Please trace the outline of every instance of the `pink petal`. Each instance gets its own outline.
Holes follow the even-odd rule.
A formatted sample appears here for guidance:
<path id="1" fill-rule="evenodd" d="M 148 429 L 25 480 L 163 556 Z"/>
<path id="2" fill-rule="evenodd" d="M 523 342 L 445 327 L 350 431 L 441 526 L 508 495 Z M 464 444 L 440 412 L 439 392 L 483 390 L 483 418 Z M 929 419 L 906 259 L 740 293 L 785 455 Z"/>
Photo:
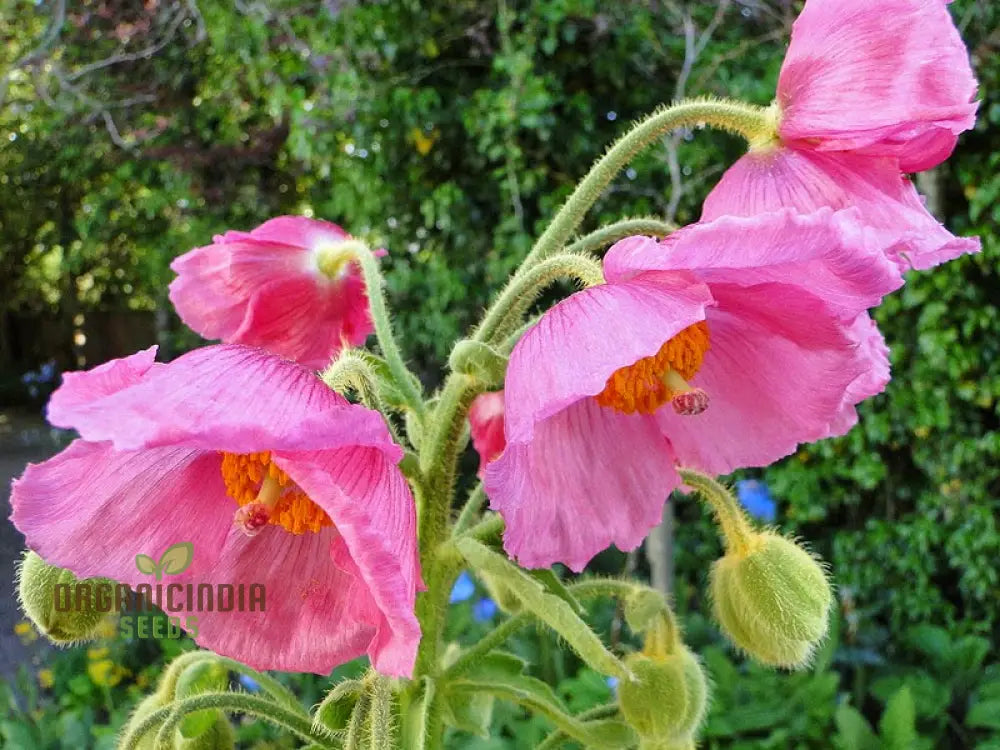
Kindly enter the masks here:
<path id="1" fill-rule="evenodd" d="M 508 443 L 529 441 L 536 424 L 582 398 L 600 393 L 615 370 L 657 353 L 665 342 L 680 331 L 705 317 L 705 308 L 712 303 L 708 288 L 685 272 L 651 274 L 623 283 L 611 283 L 590 288 L 575 294 L 555 305 L 520 340 L 511 354 L 505 384 L 506 416 L 506 435 Z"/>
<path id="2" fill-rule="evenodd" d="M 805 214 L 826 209 L 855 209 L 863 223 L 872 230 L 872 240 L 902 269 L 925 269 L 963 254 L 980 251 L 979 238 L 957 238 L 947 231 L 926 209 L 911 182 L 900 174 L 893 159 L 877 159 L 846 153 L 823 153 L 781 148 L 763 152 L 751 152 L 740 159 L 727 171 L 705 201 L 701 221 L 708 221 L 726 216 L 749 216 L 789 208 Z"/>
<path id="3" fill-rule="evenodd" d="M 707 410 L 695 416 L 680 416 L 663 407 L 655 415 L 681 463 L 719 476 L 740 467 L 763 466 L 793 452 L 799 443 L 823 438 L 842 410 L 846 391 L 872 366 L 858 341 L 851 339 L 851 325 L 841 322 L 842 314 L 803 288 L 789 284 L 768 283 L 752 287 L 718 284 L 711 287 L 719 306 L 709 310 L 707 318 L 712 341 L 701 368 L 690 382 L 706 391 L 711 401 Z"/>
<path id="4" fill-rule="evenodd" d="M 273 280 L 256 290 L 246 310 L 246 315 L 239 329 L 229 337 L 231 342 L 264 348 L 315 369 L 326 367 L 344 345 L 361 345 L 373 330 L 365 288 L 358 269 L 352 264 L 347 275 L 337 281 L 300 276 Z"/>
<path id="5" fill-rule="evenodd" d="M 53 395 L 48 414 L 53 425 L 77 429 L 87 441 L 111 440 L 118 450 L 181 444 L 205 449 L 242 453 L 269 450 L 309 450 L 354 445 L 369 445 L 385 449 L 389 455 L 401 456 L 401 449 L 394 445 L 381 415 L 360 405 L 352 405 L 324 385 L 314 373 L 304 367 L 259 350 L 235 345 L 221 345 L 200 348 L 164 365 L 155 365 L 129 386 L 108 395 L 95 395 L 94 370 L 68 378 Z M 96 376 L 103 383 L 103 371 Z"/>
<path id="6" fill-rule="evenodd" d="M 109 444 L 77 441 L 51 461 L 29 467 L 12 489 L 13 522 L 25 535 L 29 545 L 50 562 L 68 568 L 81 577 L 101 576 L 132 585 L 156 583 L 155 578 L 136 569 L 135 555 L 143 553 L 158 560 L 167 547 L 182 541 L 194 544 L 192 566 L 178 575 L 163 576 L 163 590 L 169 584 L 263 584 L 266 592 L 264 611 L 207 612 L 188 607 L 183 590 L 169 613 L 189 627 L 188 616 L 197 617 L 197 641 L 201 645 L 259 668 L 328 673 L 337 665 L 368 652 L 381 672 L 401 676 L 410 674 L 420 633 L 412 610 L 418 577 L 413 500 L 399 470 L 376 449 L 350 449 L 276 456 L 338 524 L 315 534 L 294 535 L 272 525 L 250 540 L 231 525 L 236 503 L 224 493 L 219 454 L 182 448 L 162 448 L 125 452 L 114 451 Z"/>
<path id="7" fill-rule="evenodd" d="M 504 391 L 482 393 L 474 399 L 470 407 L 468 416 L 470 422 L 472 442 L 479 455 L 479 466 L 478 475 L 482 479 L 487 465 L 502 453 L 506 444 L 504 433 Z"/>
<path id="8" fill-rule="evenodd" d="M 300 216 L 282 216 L 268 220 L 250 232 L 230 231 L 214 239 L 218 242 L 227 242 L 242 241 L 248 239 L 303 248 L 313 248 L 320 243 L 341 241 L 349 237 L 347 232 L 334 223 Z"/>
<path id="9" fill-rule="evenodd" d="M 173 580 L 184 581 L 210 576 L 231 527 L 235 502 L 226 496 L 219 454 L 186 447 L 167 447 L 127 452 L 115 451 L 108 442 L 92 443 L 76 439 L 67 449 L 41 464 L 29 465 L 21 478 L 13 483 L 11 498 L 13 524 L 25 535 L 29 547 L 53 564 L 70 569 L 79 577 L 105 576 L 130 584 L 152 582 L 136 569 L 135 556 L 140 553 L 158 557 L 169 544 L 192 541 L 196 552 L 193 566 Z"/>
<path id="10" fill-rule="evenodd" d="M 67 372 L 63 374 L 61 386 L 53 393 L 47 408 L 50 421 L 53 415 L 80 408 L 86 408 L 92 401 L 108 396 L 138 383 L 149 369 L 158 366 L 154 363 L 157 347 L 155 345 L 129 356 L 109 361 L 84 372 Z"/>
<path id="11" fill-rule="evenodd" d="M 171 269 L 179 275 L 169 285 L 169 297 L 179 316 L 192 330 L 209 339 L 219 339 L 226 338 L 238 329 L 244 317 L 247 292 L 235 286 L 230 277 L 232 258 L 232 249 L 222 245 L 214 245 L 194 249 L 175 259 L 171 264 Z"/>
<path id="12" fill-rule="evenodd" d="M 875 323 L 866 312 L 857 317 L 848 336 L 854 341 L 859 342 L 859 357 L 869 365 L 848 387 L 845 393 L 841 411 L 831 424 L 828 431 L 828 436 L 837 436 L 847 433 L 857 422 L 857 414 L 855 405 L 883 391 L 890 380 L 889 350 Z"/>
<path id="13" fill-rule="evenodd" d="M 525 567 L 548 567 L 559 560 L 578 573 L 596 553 L 613 544 L 626 551 L 638 546 L 651 528 L 661 521 L 663 503 L 679 482 L 671 452 L 651 416 L 627 415 L 599 406 L 593 398 L 583 398 L 537 424 L 531 439 L 509 443 L 503 454 L 486 468 L 485 484 L 492 508 L 500 512 L 506 523 L 503 547 Z"/>
<path id="14" fill-rule="evenodd" d="M 808 215 L 798 215 L 791 209 L 740 216 L 727 216 L 686 226 L 660 242 L 649 238 L 629 238 L 616 243 L 605 256 L 605 276 L 612 282 L 649 270 L 675 271 L 689 269 L 710 286 L 718 282 L 749 286 L 769 282 L 795 281 L 809 287 L 814 293 L 849 311 L 852 319 L 859 311 L 880 303 L 883 295 L 902 285 L 902 278 L 898 270 L 857 226 L 857 217 L 853 211 L 836 214 L 829 208 L 821 208 Z"/>
<path id="15" fill-rule="evenodd" d="M 898 158 L 904 171 L 916 171 L 934 166 L 949 154 L 959 133 L 973 127 L 977 106 L 973 101 L 977 86 L 964 45 L 942 0 L 808 0 L 793 28 L 792 38 L 779 78 L 778 99 L 783 111 L 780 133 L 785 142 L 808 141 L 810 147 L 837 151 L 865 149 L 868 153 Z"/>
<path id="16" fill-rule="evenodd" d="M 377 669 L 386 675 L 411 676 L 421 630 L 414 614 L 415 595 L 418 587 L 422 588 L 417 547 L 415 506 L 408 484 L 394 461 L 376 448 L 353 448 L 306 453 L 276 453 L 273 458 L 307 494 L 330 515 L 339 534 L 345 553 L 333 560 L 343 565 L 346 558 L 364 586 L 363 591 L 348 600 L 348 609 L 375 630 L 365 648 Z"/>

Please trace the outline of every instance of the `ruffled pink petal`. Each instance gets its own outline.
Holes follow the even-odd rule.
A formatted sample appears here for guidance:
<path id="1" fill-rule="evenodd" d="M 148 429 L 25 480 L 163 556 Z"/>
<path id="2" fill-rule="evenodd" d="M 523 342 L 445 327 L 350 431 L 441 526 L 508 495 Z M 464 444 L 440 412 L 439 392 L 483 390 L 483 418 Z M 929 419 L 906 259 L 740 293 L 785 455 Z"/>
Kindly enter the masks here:
<path id="1" fill-rule="evenodd" d="M 867 365 L 866 369 L 849 385 L 845 393 L 841 411 L 830 425 L 827 436 L 838 436 L 846 433 L 857 423 L 858 418 L 855 406 L 870 397 L 881 393 L 890 380 L 889 350 L 877 326 L 867 313 L 860 314 L 851 327 L 849 338 L 857 343 L 860 349 L 859 356 Z"/>
<path id="2" fill-rule="evenodd" d="M 720 282 L 751 286 L 763 283 L 796 281 L 831 303 L 848 310 L 852 319 L 859 311 L 880 303 L 883 296 L 902 285 L 903 280 L 896 266 L 884 257 L 876 245 L 858 226 L 855 211 L 836 213 L 826 207 L 806 215 L 798 214 L 791 209 L 740 216 L 726 216 L 684 227 L 662 241 L 639 237 L 625 239 L 613 246 L 605 256 L 605 275 L 611 283 L 649 270 L 670 271 L 689 269 L 710 286 Z"/>
<path id="3" fill-rule="evenodd" d="M 87 441 L 113 440 L 116 450 L 127 450 L 166 445 L 178 445 L 239 453 L 269 450 L 312 450 L 353 445 L 368 445 L 383 448 L 391 454 L 401 456 L 401 449 L 393 444 L 384 420 L 377 412 L 350 403 L 323 384 L 313 372 L 297 364 L 259 350 L 235 345 L 204 346 L 165 365 L 153 365 L 137 382 L 108 395 L 96 397 L 90 384 L 95 370 L 77 374 L 55 391 L 47 413 L 53 425 L 77 429 Z M 103 372 L 96 376 L 103 383 Z"/>
<path id="4" fill-rule="evenodd" d="M 79 577 L 104 576 L 130 584 L 155 582 L 137 570 L 134 556 L 141 553 L 158 558 L 171 543 L 192 542 L 195 550 L 194 564 L 183 574 L 171 577 L 171 581 L 210 580 L 226 538 L 231 529 L 236 502 L 226 496 L 219 454 L 185 447 L 169 447 L 123 452 L 114 450 L 109 442 L 95 443 L 78 440 L 56 456 L 40 464 L 28 466 L 22 477 L 13 483 L 11 498 L 13 524 L 26 536 L 27 544 L 50 563 L 70 569 Z"/>
<path id="5" fill-rule="evenodd" d="M 675 451 L 680 464 L 718 475 L 743 467 L 763 466 L 793 452 L 799 443 L 823 438 L 842 411 L 846 392 L 872 365 L 858 341 L 851 339 L 851 326 L 842 322 L 840 313 L 800 286 L 770 283 L 752 287 L 716 284 L 711 287 L 719 306 L 709 309 L 707 320 L 712 341 L 701 368 L 689 382 L 707 391 L 711 404 L 701 415 L 679 416 L 668 407 L 659 409 L 655 416 Z"/>
<path id="6" fill-rule="evenodd" d="M 967 253 L 979 252 L 980 239 L 954 237 L 928 212 L 912 183 L 900 174 L 896 162 L 891 159 L 877 159 L 846 153 L 821 153 L 784 148 L 746 154 L 726 172 L 703 204 L 702 222 L 729 216 L 752 216 L 788 208 L 806 214 L 827 209 L 855 209 L 862 222 L 872 230 L 873 241 L 902 269 L 925 269 Z"/>
<path id="7" fill-rule="evenodd" d="M 110 395 L 138 383 L 150 368 L 158 366 L 154 362 L 158 346 L 155 345 L 129 356 L 107 362 L 83 372 L 67 372 L 63 374 L 61 387 L 54 392 L 47 407 L 50 421 L 52 416 L 79 408 L 85 408 L 93 401 Z"/>
<path id="8" fill-rule="evenodd" d="M 380 450 L 372 448 L 344 448 L 339 450 L 305 453 L 274 453 L 274 460 L 331 517 L 340 536 L 341 554 L 334 554 L 334 563 L 353 573 L 361 585 L 340 606 L 346 613 L 337 619 L 342 623 L 354 618 L 372 631 L 364 647 L 376 669 L 385 674 L 410 677 L 420 638 L 420 629 L 414 613 L 416 590 L 422 587 L 417 546 L 415 506 L 408 484 L 393 459 Z M 309 628 L 302 628 L 303 648 L 309 648 Z"/>
<path id="9" fill-rule="evenodd" d="M 349 237 L 347 232 L 334 223 L 300 216 L 282 216 L 268 220 L 250 232 L 230 231 L 214 238 L 216 242 L 236 242 L 248 239 L 312 249 L 320 243 L 341 241 Z"/>
<path id="10" fill-rule="evenodd" d="M 809 147 L 836 151 L 866 149 L 867 153 L 897 157 L 904 171 L 924 170 L 940 162 L 953 148 L 957 135 L 973 126 L 977 106 L 973 101 L 977 87 L 967 52 L 944 2 L 937 0 L 809 0 L 793 26 L 791 42 L 779 77 L 778 100 L 783 112 L 779 131 L 785 142 L 808 141 Z"/>
<path id="11" fill-rule="evenodd" d="M 274 280 L 258 288 L 253 295 L 240 328 L 231 335 L 230 342 L 258 346 L 282 355 L 315 369 L 325 368 L 344 345 L 361 345 L 373 330 L 365 288 L 358 269 L 352 264 L 346 276 L 336 280 L 319 279 L 300 276 Z"/>
<path id="12" fill-rule="evenodd" d="M 213 245 L 194 249 L 176 258 L 171 264 L 171 269 L 179 275 L 169 284 L 168 291 L 169 297 L 180 317 L 192 330 L 209 339 L 222 339 L 228 337 L 238 329 L 245 314 L 246 292 L 240 292 L 230 281 L 232 250 L 223 245 Z"/>
<path id="13" fill-rule="evenodd" d="M 600 393 L 615 370 L 655 354 L 670 337 L 705 317 L 705 308 L 713 303 L 708 288 L 687 272 L 649 274 L 625 283 L 611 283 L 593 287 L 573 295 L 554 306 L 520 340 L 510 356 L 505 385 L 507 443 L 529 441 L 536 424 L 582 398 Z"/>
<path id="14" fill-rule="evenodd" d="M 470 407 L 468 416 L 470 424 L 472 441 L 475 449 L 479 455 L 479 463 L 478 476 L 483 479 L 486 466 L 503 452 L 506 442 L 504 432 L 504 391 L 482 393 L 474 399 Z"/>
<path id="15" fill-rule="evenodd" d="M 593 398 L 584 398 L 535 425 L 534 436 L 527 441 L 509 442 L 503 454 L 486 468 L 485 486 L 493 508 L 505 519 L 504 549 L 524 566 L 534 568 L 562 562 L 579 573 L 593 556 L 613 543 L 623 550 L 633 550 L 662 518 L 662 506 L 672 490 L 680 483 L 670 449 L 651 416 L 624 414 L 599 406 Z"/>

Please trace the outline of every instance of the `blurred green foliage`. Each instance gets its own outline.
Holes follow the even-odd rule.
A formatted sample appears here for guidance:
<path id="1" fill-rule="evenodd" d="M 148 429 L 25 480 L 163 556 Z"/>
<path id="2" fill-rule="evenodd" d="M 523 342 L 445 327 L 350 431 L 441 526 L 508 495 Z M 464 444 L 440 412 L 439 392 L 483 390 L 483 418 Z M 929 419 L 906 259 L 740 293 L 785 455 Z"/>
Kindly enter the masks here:
<path id="1" fill-rule="evenodd" d="M 329 219 L 386 247 L 390 296 L 406 350 L 427 382 L 435 383 L 451 342 L 472 322 L 589 164 L 630 121 L 678 95 L 724 95 L 768 103 L 796 6 L 785 2 L 653 3 L 586 0 L 387 2 L 208 2 L 84 0 L 78 3 L 0 0 L 3 29 L 0 152 L 0 360 L 35 368 L 43 362 L 18 360 L 9 335 L 14 317 L 46 316 L 72 325 L 78 314 L 119 310 L 161 311 L 156 330 L 169 356 L 198 342 L 175 318 L 164 316 L 170 259 L 229 228 L 247 229 L 278 213 L 303 213 Z M 893 381 L 885 393 L 861 406 L 861 423 L 845 437 L 812 445 L 763 473 L 779 503 L 779 526 L 804 537 L 833 565 L 844 620 L 836 657 L 816 672 L 790 677 L 734 664 L 714 646 L 704 653 L 718 686 L 708 733 L 710 747 L 828 747 L 832 735 L 843 749 L 902 745 L 912 714 L 921 736 L 948 747 L 996 747 L 997 665 L 957 682 L 955 666 L 901 634 L 979 645 L 998 642 L 1000 531 L 1000 271 L 1000 64 L 1000 8 L 984 0 L 957 0 L 952 5 L 981 82 L 980 124 L 926 183 L 934 208 L 955 232 L 982 236 L 984 252 L 911 277 L 875 314 L 892 349 Z M 587 228 L 630 215 L 655 214 L 684 223 L 697 219 L 701 200 L 742 146 L 727 136 L 700 131 L 676 135 L 638 159 L 598 203 Z M 697 646 L 705 570 L 718 553 L 714 532 L 691 502 L 678 503 L 677 597 Z M 537 653 L 539 667 L 568 701 L 594 687 L 592 679 Z M 501 737 L 537 740 L 541 726 L 525 726 L 516 709 L 497 709 Z M 50 355 L 71 366 L 74 346 L 68 339 Z M 530 648 L 557 648 L 539 636 Z"/>

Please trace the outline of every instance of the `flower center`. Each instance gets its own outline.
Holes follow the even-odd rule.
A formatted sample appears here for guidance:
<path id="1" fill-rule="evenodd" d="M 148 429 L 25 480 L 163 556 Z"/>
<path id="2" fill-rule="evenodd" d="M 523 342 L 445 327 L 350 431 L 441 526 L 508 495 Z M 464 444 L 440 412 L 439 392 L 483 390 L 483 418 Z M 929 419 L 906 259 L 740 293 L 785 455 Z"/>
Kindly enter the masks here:
<path id="1" fill-rule="evenodd" d="M 636 413 L 651 414 L 669 401 L 677 413 L 687 415 L 702 413 L 708 406 L 708 396 L 703 390 L 690 386 L 686 381 L 696 374 L 709 347 L 709 330 L 706 321 L 699 321 L 681 331 L 667 341 L 655 355 L 643 358 L 632 364 L 617 370 L 610 376 L 603 391 L 595 396 L 598 404 L 628 414 Z"/>
<path id="2" fill-rule="evenodd" d="M 351 243 L 342 241 L 333 241 L 321 245 L 315 249 L 317 267 L 323 275 L 331 279 L 338 279 L 345 273 L 348 265 L 354 258 Z"/>
<path id="3" fill-rule="evenodd" d="M 294 534 L 302 534 L 308 531 L 317 532 L 323 527 L 333 525 L 332 521 L 324 510 L 317 505 L 271 460 L 269 452 L 237 454 L 223 452 L 221 471 L 227 494 L 240 505 L 234 516 L 234 524 L 249 536 L 254 536 L 268 524 L 278 525 Z"/>

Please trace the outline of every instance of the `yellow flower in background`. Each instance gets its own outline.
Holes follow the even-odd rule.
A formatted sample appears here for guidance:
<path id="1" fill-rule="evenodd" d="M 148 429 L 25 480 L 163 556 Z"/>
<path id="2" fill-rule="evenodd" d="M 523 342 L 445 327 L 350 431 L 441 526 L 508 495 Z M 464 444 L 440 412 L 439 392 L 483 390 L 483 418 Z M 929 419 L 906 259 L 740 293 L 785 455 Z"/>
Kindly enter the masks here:
<path id="1" fill-rule="evenodd" d="M 109 659 L 101 659 L 88 663 L 87 670 L 88 674 L 93 682 L 99 686 L 112 687 L 118 684 L 127 673 L 127 671 Z"/>
<path id="2" fill-rule="evenodd" d="M 45 689 L 51 688 L 54 684 L 54 675 L 51 669 L 45 668 L 39 671 L 37 676 L 40 686 Z"/>
<path id="3" fill-rule="evenodd" d="M 89 659 L 94 660 L 101 660 L 108 656 L 109 651 L 107 647 L 96 647 L 94 648 L 88 648 L 87 653 Z"/>
<path id="4" fill-rule="evenodd" d="M 32 642 L 37 639 L 38 634 L 29 621 L 23 620 L 14 625 L 14 631 L 24 645 Z"/>
<path id="5" fill-rule="evenodd" d="M 421 129 L 415 127 L 410 132 L 410 138 L 413 142 L 416 149 L 421 156 L 426 156 L 431 150 L 440 134 L 439 130 L 435 128 L 430 133 L 425 135 Z"/>

